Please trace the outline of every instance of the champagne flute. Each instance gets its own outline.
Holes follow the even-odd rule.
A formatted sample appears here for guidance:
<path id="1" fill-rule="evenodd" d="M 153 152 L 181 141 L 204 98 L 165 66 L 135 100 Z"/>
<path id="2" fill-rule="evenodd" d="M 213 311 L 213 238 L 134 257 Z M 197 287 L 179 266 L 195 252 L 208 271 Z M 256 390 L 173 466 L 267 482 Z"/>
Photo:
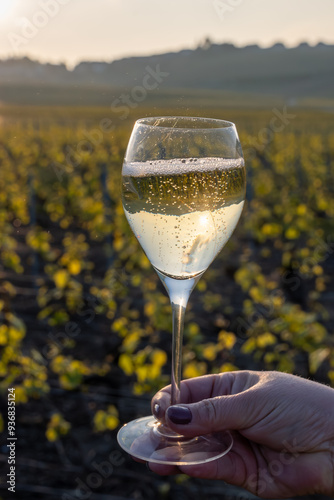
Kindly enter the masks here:
<path id="1" fill-rule="evenodd" d="M 215 119 L 171 116 L 167 117 L 152 117 L 140 119 L 136 122 L 127 148 L 122 171 L 122 197 L 125 214 L 134 233 L 165 287 L 171 301 L 173 327 L 171 385 L 171 406 L 181 402 L 180 391 L 184 316 L 189 297 L 197 282 L 229 239 L 240 217 L 244 203 L 246 178 L 243 156 L 236 128 L 233 123 Z M 233 442 L 231 435 L 228 431 L 200 436 L 190 439 L 175 433 L 164 424 L 150 416 L 135 420 L 123 426 L 118 433 L 118 441 L 121 447 L 133 456 L 142 460 L 165 464 L 179 465 L 205 463 L 221 457 L 231 449 Z"/>

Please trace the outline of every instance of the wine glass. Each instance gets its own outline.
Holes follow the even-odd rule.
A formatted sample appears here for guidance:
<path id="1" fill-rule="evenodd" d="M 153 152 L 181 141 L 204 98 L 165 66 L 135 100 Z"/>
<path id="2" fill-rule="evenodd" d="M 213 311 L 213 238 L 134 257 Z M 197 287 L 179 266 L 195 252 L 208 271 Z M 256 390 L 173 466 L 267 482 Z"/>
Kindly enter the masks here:
<path id="1" fill-rule="evenodd" d="M 134 233 L 165 287 L 171 301 L 173 327 L 171 385 L 171 406 L 181 402 L 180 390 L 184 317 L 188 299 L 197 282 L 228 240 L 237 224 L 244 204 L 246 177 L 242 151 L 235 124 L 217 119 L 171 116 L 139 119 L 135 124 L 126 152 L 122 172 L 122 197 L 125 214 Z M 189 465 L 208 462 L 223 456 L 232 448 L 233 440 L 229 431 L 201 436 L 190 439 L 176 433 L 150 415 L 123 425 L 118 434 L 118 442 L 123 449 L 133 456 L 142 460 L 164 464 Z"/>

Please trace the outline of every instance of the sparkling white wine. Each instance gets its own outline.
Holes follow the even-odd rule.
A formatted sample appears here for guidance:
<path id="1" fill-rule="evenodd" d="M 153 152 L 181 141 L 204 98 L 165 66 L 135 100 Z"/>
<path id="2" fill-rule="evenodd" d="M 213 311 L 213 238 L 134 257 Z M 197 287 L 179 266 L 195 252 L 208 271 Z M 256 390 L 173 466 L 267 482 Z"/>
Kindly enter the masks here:
<path id="1" fill-rule="evenodd" d="M 205 271 L 230 237 L 239 219 L 244 203 L 246 177 L 243 159 L 202 158 L 189 159 L 179 159 L 129 163 L 123 164 L 123 204 L 126 216 L 133 231 L 153 266 L 165 275 L 178 279 L 186 279 Z"/>

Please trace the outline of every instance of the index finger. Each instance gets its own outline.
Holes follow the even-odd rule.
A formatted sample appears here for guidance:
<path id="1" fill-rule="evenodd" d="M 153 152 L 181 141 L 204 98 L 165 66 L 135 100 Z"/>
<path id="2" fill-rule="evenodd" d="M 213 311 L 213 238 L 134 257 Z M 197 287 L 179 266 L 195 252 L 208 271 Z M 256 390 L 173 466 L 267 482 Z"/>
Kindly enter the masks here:
<path id="1" fill-rule="evenodd" d="M 223 395 L 229 395 L 233 393 L 233 385 L 235 381 L 235 374 L 241 372 L 228 372 L 220 374 L 214 374 L 197 377 L 181 381 L 180 390 L 181 394 L 179 403 L 182 404 L 194 403 L 205 399 Z M 171 391 L 171 384 L 158 392 L 152 399 L 151 406 L 152 412 L 159 420 L 164 419 L 165 412 L 170 405 Z"/>

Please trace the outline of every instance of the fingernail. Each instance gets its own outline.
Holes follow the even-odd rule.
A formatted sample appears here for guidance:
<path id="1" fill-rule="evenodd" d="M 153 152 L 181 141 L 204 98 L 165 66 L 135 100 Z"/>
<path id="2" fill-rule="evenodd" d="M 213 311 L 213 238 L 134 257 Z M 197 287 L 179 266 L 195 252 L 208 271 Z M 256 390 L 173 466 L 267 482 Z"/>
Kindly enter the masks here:
<path id="1" fill-rule="evenodd" d="M 162 415 L 160 414 L 162 413 L 160 405 L 157 403 L 156 403 L 153 408 L 153 412 L 154 416 L 159 420 Z"/>
<path id="2" fill-rule="evenodd" d="M 149 462 L 146 462 L 145 464 L 148 471 L 152 472 L 151 468 L 150 470 Z"/>
<path id="3" fill-rule="evenodd" d="M 178 424 L 187 424 L 191 422 L 192 418 L 192 414 L 189 408 L 175 405 L 174 406 L 170 406 L 167 410 L 167 415 L 168 417 L 173 423 Z"/>

